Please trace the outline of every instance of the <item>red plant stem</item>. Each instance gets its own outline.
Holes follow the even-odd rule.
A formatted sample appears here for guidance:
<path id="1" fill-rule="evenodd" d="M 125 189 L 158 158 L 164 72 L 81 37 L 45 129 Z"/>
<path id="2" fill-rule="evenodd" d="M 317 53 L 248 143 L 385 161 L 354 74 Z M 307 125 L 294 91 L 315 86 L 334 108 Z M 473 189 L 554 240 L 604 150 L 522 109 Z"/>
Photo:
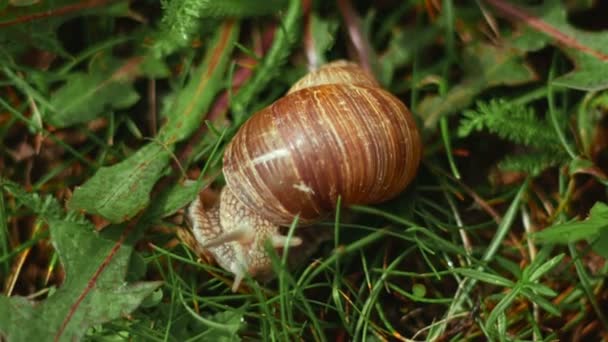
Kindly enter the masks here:
<path id="1" fill-rule="evenodd" d="M 257 62 L 254 58 L 243 55 L 237 63 L 238 66 L 233 75 L 231 91 L 233 95 L 237 93 L 240 88 L 253 74 L 253 68 Z M 205 118 L 205 119 L 213 122 L 217 120 L 227 112 L 229 104 L 229 92 L 225 89 L 217 98 Z M 272 25 L 263 31 L 260 44 L 254 45 L 254 50 L 257 56 L 263 56 L 272 44 L 276 27 L 276 25 Z M 202 135 L 207 131 L 207 125 L 201 125 L 197 132 L 189 140 L 190 142 L 184 146 L 178 154 L 178 160 L 182 162 L 187 159 L 193 148 L 193 143 L 201 139 Z M 172 164 L 173 168 L 177 166 Z"/>
<path id="2" fill-rule="evenodd" d="M 126 238 L 137 225 L 139 219 L 133 219 L 128 226 L 122 233 L 119 239 L 112 248 L 88 282 L 87 285 L 77 299 L 71 306 L 69 311 L 59 328 L 54 338 L 54 342 L 59 341 L 71 319 L 85 298 L 94 287 L 99 277 L 102 273 L 105 270 L 122 246 Z M 224 36 L 228 36 L 233 27 L 234 23 L 233 21 L 226 21 L 224 25 L 220 30 L 222 30 Z M 218 51 L 224 50 L 227 39 L 220 39 L 218 45 L 214 48 Z M 217 65 L 218 53 L 212 57 L 210 64 L 213 67 Z M 154 191 L 161 191 L 167 183 L 160 182 Z M 191 109 L 187 108 L 184 115 L 188 115 Z M 202 91 L 202 86 L 201 84 L 197 90 Z"/>
<path id="3" fill-rule="evenodd" d="M 86 286 L 75 302 L 71 306 L 67 316 L 66 316 L 61 325 L 54 338 L 55 342 L 59 341 L 68 324 L 82 302 L 93 288 L 102 272 L 105 270 L 122 246 L 126 238 L 134 228 L 136 226 L 137 220 L 133 220 L 129 226 L 125 229 L 108 254 L 104 259 L 93 275 L 88 281 Z"/>
<path id="4" fill-rule="evenodd" d="M 317 53 L 315 45 L 314 38 L 312 34 L 312 7 L 311 0 L 302 0 L 302 6 L 304 15 L 304 36 L 303 40 L 304 46 L 304 51 L 307 59 L 309 71 L 316 70 L 319 66 L 320 62 Z"/>
<path id="5" fill-rule="evenodd" d="M 338 0 L 337 3 L 340 11 L 345 21 L 351 42 L 358 56 L 359 62 L 364 69 L 374 75 L 374 71 L 371 65 L 370 59 L 371 53 L 371 48 L 369 43 L 361 30 L 361 24 L 360 20 L 352 6 L 349 0 Z"/>
<path id="6" fill-rule="evenodd" d="M 148 109 L 149 127 L 151 135 L 154 136 L 157 134 L 157 112 L 156 105 L 157 107 L 156 98 L 156 81 L 153 77 L 148 80 Z"/>
<path id="7" fill-rule="evenodd" d="M 59 16 L 64 15 L 69 13 L 101 6 L 105 5 L 111 2 L 115 2 L 117 0 L 89 0 L 73 4 L 67 5 L 65 6 L 47 10 L 42 12 L 33 13 L 15 18 L 15 19 L 3 22 L 0 22 L 0 27 L 4 27 L 27 22 L 43 18 L 55 16 Z"/>
<path id="8" fill-rule="evenodd" d="M 232 85 L 231 90 L 232 94 L 236 94 L 240 88 L 253 74 L 253 69 L 257 62 L 254 58 L 247 56 L 241 56 L 237 63 L 238 67 L 234 73 L 231 85 Z M 260 42 L 254 46 L 254 50 L 257 56 L 262 57 L 268 51 L 272 44 L 276 28 L 276 25 L 271 25 L 262 33 L 262 37 Z M 213 121 L 219 118 L 222 114 L 226 112 L 228 108 L 229 93 L 227 89 L 220 95 L 207 116 L 207 119 Z"/>
<path id="9" fill-rule="evenodd" d="M 553 38 L 564 46 L 572 48 L 595 57 L 602 61 L 608 61 L 608 54 L 599 51 L 585 45 L 576 40 L 576 38 L 568 35 L 560 31 L 560 30 L 539 18 L 527 12 L 521 8 L 502 0 L 485 0 L 502 14 L 510 18 L 523 21 L 525 24 Z"/>

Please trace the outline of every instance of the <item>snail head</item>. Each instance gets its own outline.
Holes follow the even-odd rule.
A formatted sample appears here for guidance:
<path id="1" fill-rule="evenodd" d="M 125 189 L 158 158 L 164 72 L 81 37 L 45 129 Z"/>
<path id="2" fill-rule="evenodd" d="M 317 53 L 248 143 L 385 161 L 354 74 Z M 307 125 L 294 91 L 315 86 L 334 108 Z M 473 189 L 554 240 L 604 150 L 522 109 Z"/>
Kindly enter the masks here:
<path id="1" fill-rule="evenodd" d="M 246 274 L 259 279 L 265 279 L 271 276 L 272 262 L 265 243 L 270 243 L 272 247 L 279 249 L 289 246 L 299 246 L 303 241 L 298 237 L 288 238 L 280 233 L 279 226 L 274 224 L 258 215 L 241 204 L 229 188 L 225 187 L 221 192 L 219 201 L 211 204 L 204 203 L 200 196 L 191 204 L 188 210 L 188 215 L 192 223 L 194 236 L 202 248 L 211 254 L 221 267 L 234 274 L 233 292 L 237 290 Z"/>

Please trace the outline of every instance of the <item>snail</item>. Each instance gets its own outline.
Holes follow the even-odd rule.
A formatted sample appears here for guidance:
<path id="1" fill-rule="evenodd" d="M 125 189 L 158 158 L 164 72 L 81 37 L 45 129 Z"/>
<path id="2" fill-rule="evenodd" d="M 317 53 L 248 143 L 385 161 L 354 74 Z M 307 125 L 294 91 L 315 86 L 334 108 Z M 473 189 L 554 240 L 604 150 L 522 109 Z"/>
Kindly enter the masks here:
<path id="1" fill-rule="evenodd" d="M 379 203 L 395 197 L 413 180 L 421 158 L 421 140 L 412 115 L 400 100 L 382 88 L 374 78 L 355 63 L 336 60 L 306 75 L 292 86 L 286 95 L 253 115 L 245 122 L 225 149 L 223 160 L 223 171 L 226 183 L 217 201 L 204 201 L 201 195 L 192 202 L 187 213 L 192 225 L 192 231 L 201 248 L 212 256 L 220 266 L 234 274 L 233 292 L 237 290 L 245 274 L 262 278 L 272 273 L 271 260 L 265 248 L 267 241 L 276 249 L 302 244 L 302 239 L 296 235 L 290 239 L 280 233 L 279 227 L 289 226 L 297 215 L 301 225 L 312 224 L 334 211 L 339 196 L 343 205 Z"/>

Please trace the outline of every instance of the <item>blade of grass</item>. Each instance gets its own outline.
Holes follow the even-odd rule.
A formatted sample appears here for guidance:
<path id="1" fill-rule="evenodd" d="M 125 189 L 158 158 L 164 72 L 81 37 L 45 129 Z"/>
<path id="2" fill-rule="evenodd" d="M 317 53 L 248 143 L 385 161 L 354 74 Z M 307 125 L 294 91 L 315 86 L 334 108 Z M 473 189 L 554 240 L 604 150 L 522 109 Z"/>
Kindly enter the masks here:
<path id="1" fill-rule="evenodd" d="M 451 140 L 449 132 L 450 130 L 448 126 L 447 118 L 444 115 L 440 120 L 440 127 L 446 155 L 447 156 L 449 165 L 453 175 L 457 179 L 461 179 L 460 173 L 457 167 L 453 156 L 452 149 Z"/>
<path id="2" fill-rule="evenodd" d="M 606 331 L 608 331 L 608 321 L 602 309 L 599 304 L 592 288 L 591 281 L 586 271 L 582 261 L 579 253 L 574 243 L 570 243 L 568 246 L 569 251 L 574 261 L 575 266 L 580 284 L 596 314 L 597 317 L 600 321 Z"/>
<path id="3" fill-rule="evenodd" d="M 554 55 L 549 73 L 547 87 L 547 99 L 549 107 L 549 114 L 550 120 L 557 135 L 564 149 L 569 155 L 573 160 L 577 157 L 576 153 L 567 141 L 563 131 L 560 126 L 555 107 L 554 95 L 553 90 L 553 80 L 555 77 L 556 70 L 557 54 Z"/>
<path id="4" fill-rule="evenodd" d="M 288 263 L 288 256 L 290 247 L 289 242 L 293 237 L 295 229 L 298 226 L 299 216 L 296 216 L 292 222 L 288 231 L 287 238 L 287 242 L 284 247 L 280 267 L 278 271 L 279 291 L 280 310 L 281 316 L 281 322 L 284 327 L 292 327 L 296 325 L 293 315 L 293 305 L 294 303 L 293 298 L 290 298 L 291 294 L 288 287 L 288 280 L 291 284 L 295 283 L 286 267 Z M 289 280 L 286 278 L 289 277 Z"/>
<path id="5" fill-rule="evenodd" d="M 499 320 L 499 316 L 505 313 L 508 307 L 510 307 L 516 298 L 520 293 L 523 287 L 524 286 L 518 283 L 500 300 L 492 310 L 485 323 L 486 330 L 491 331 L 495 331 L 494 323 Z"/>
<path id="6" fill-rule="evenodd" d="M 345 313 L 345 309 L 342 300 L 342 295 L 341 291 L 342 285 L 342 274 L 340 264 L 341 258 L 339 254 L 335 257 L 331 292 L 331 296 L 333 301 L 336 306 L 336 310 L 344 326 L 347 326 L 348 319 Z M 338 250 L 340 247 L 340 226 L 341 204 L 341 196 L 339 196 L 336 205 L 334 223 L 334 250 Z"/>
<path id="7" fill-rule="evenodd" d="M 5 260 L 1 262 L 4 276 L 8 275 L 10 271 L 10 267 L 9 263 L 10 259 L 7 257 L 10 251 L 9 246 L 9 233 L 8 228 L 9 216 L 7 215 L 4 197 L 3 185 L 3 181 L 0 177 L 0 254 L 0 259 Z"/>
<path id="8" fill-rule="evenodd" d="M 517 212 L 523 197 L 528 187 L 528 181 L 526 180 L 519 189 L 507 211 L 499 225 L 497 230 L 490 244 L 484 253 L 482 259 L 483 263 L 487 263 L 493 259 L 515 220 Z M 468 298 L 469 294 L 477 283 L 477 280 L 472 278 L 465 278 L 460 284 L 457 292 L 454 297 L 454 300 L 446 313 L 444 322 L 438 329 L 434 330 L 434 334 L 428 338 L 434 339 L 438 337 L 444 332 L 451 317 L 461 311 L 464 303 Z M 483 270 L 483 266 L 479 266 L 477 270 Z"/>
<path id="9" fill-rule="evenodd" d="M 95 164 L 92 163 L 82 154 L 66 143 L 62 140 L 58 138 L 53 134 L 35 124 L 32 120 L 26 117 L 1 98 L 0 99 L 0 104 L 13 115 L 21 121 L 28 124 L 29 128 L 48 137 L 67 151 L 88 167 L 91 168 L 97 168 Z"/>
<path id="10" fill-rule="evenodd" d="M 409 254 L 408 249 L 392 261 L 386 268 L 387 272 L 382 273 L 373 286 L 361 310 L 355 329 L 353 336 L 355 341 L 366 341 L 367 339 L 368 326 L 371 320 L 370 316 L 375 303 L 389 276 L 390 271 L 399 265 L 402 260 Z"/>

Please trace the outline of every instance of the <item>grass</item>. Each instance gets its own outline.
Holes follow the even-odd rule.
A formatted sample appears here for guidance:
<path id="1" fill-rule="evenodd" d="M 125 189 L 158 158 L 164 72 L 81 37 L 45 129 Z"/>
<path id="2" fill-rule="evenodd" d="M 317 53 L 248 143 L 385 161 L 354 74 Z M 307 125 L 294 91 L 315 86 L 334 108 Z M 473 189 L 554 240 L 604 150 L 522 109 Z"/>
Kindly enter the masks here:
<path id="1" fill-rule="evenodd" d="M 449 1 L 405 1 L 371 5 L 363 2 L 273 1 L 259 8 L 254 1 L 230 1 L 230 8 L 192 0 L 171 1 L 162 6 L 148 1 L 79 3 L 63 0 L 52 3 L 0 4 L 0 281 L 0 337 L 24 341 L 23 324 L 31 326 L 31 338 L 169 341 L 228 340 L 328 341 L 425 340 L 607 340 L 608 334 L 606 275 L 608 213 L 605 206 L 608 168 L 606 134 L 605 46 L 591 39 L 608 39 L 607 27 L 593 14 L 606 9 L 604 4 L 566 4 L 549 0 L 533 6 L 496 0 L 465 3 Z M 251 114 L 275 101 L 315 62 L 342 58 L 357 60 L 371 68 L 384 86 L 405 102 L 414 113 L 424 141 L 424 156 L 416 180 L 396 199 L 377 205 L 338 206 L 335 214 L 306 229 L 295 222 L 285 230 L 290 236 L 304 235 L 307 246 L 271 252 L 275 278 L 265 283 L 248 277 L 237 293 L 231 292 L 232 276 L 191 249 L 180 230 L 188 228 L 183 209 L 204 186 L 216 191 L 224 184 L 220 166 L 225 146 Z M 20 300 L 24 298 L 47 304 L 62 295 L 66 302 L 38 317 Z M 62 250 L 70 230 L 83 229 L 78 251 Z M 568 12 L 597 29 L 592 35 L 578 18 L 574 24 L 554 13 Z M 111 302 L 104 286 L 111 292 L 125 291 L 125 302 Z M 105 240 L 103 252 L 83 243 Z M 118 314 L 104 314 L 105 305 L 119 307 Z M 73 274 L 66 265 L 77 265 L 82 274 Z M 137 285 L 149 286 L 139 292 L 129 292 Z M 83 116 L 65 116 L 64 108 Z M 91 310 L 91 318 L 81 317 L 82 310 Z"/>

